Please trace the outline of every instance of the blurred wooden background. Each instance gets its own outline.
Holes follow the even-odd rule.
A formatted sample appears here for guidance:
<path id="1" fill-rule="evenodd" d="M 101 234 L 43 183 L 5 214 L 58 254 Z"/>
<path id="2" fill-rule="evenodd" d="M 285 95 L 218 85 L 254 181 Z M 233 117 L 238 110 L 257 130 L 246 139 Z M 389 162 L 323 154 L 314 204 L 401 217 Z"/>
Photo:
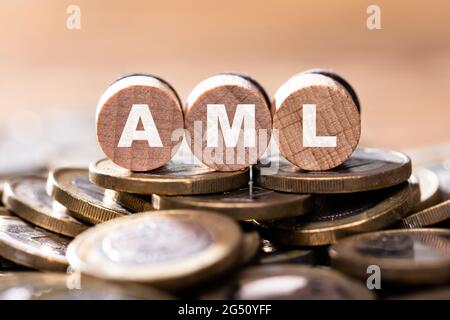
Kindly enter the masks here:
<path id="1" fill-rule="evenodd" d="M 377 146 L 403 149 L 450 141 L 450 0 L 435 1 L 415 0 L 403 1 L 381 0 L 372 1 L 354 0 L 339 1 L 331 0 L 298 1 L 291 0 L 213 1 L 209 0 L 173 1 L 27 0 L 1 1 L 0 8 L 0 118 L 3 123 L 8 121 L 12 113 L 26 110 L 37 113 L 50 109 L 79 109 L 94 114 L 97 101 L 106 86 L 118 76 L 130 72 L 150 72 L 161 76 L 173 84 L 184 100 L 198 82 L 212 74 L 223 71 L 244 71 L 255 77 L 272 93 L 294 73 L 313 67 L 332 68 L 349 80 L 359 94 L 363 112 L 363 143 Z M 366 26 L 367 8 L 371 3 L 381 6 L 382 30 L 369 31 Z M 66 25 L 66 9 L 71 3 L 81 7 L 81 30 L 67 30 Z"/>

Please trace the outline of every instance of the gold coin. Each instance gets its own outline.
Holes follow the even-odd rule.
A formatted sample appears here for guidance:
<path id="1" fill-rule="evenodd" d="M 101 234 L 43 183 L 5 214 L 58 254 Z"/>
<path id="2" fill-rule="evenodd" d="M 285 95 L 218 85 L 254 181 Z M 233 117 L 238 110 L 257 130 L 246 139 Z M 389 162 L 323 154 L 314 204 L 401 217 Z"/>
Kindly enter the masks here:
<path id="1" fill-rule="evenodd" d="M 399 152 L 365 148 L 356 150 L 348 160 L 338 167 L 325 171 L 306 171 L 299 169 L 283 158 L 275 156 L 266 160 L 262 159 L 260 164 L 254 166 L 255 181 L 257 185 L 266 188 L 284 192 L 303 193 L 348 193 L 375 190 L 392 186 L 399 184 L 407 180 L 411 175 L 411 161 L 407 156 Z"/>
<path id="2" fill-rule="evenodd" d="M 424 167 L 432 171 L 438 176 L 439 182 L 439 188 L 442 200 L 445 200 L 450 199 L 450 161 L 448 158 L 447 160 L 440 163 L 430 164 Z"/>
<path id="3" fill-rule="evenodd" d="M 78 219 L 94 224 L 101 223 L 116 218 L 131 214 L 131 212 L 119 204 L 108 194 L 107 190 L 97 186 L 89 181 L 88 170 L 84 169 L 66 168 L 61 168 L 50 172 L 47 183 L 47 191 L 54 199 L 63 205 L 72 212 L 71 214 Z"/>
<path id="4" fill-rule="evenodd" d="M 70 237 L 74 237 L 89 227 L 71 216 L 67 209 L 54 201 L 46 192 L 46 179 L 42 177 L 32 176 L 28 176 L 10 180 L 6 182 L 3 197 L 3 201 L 8 208 L 21 218 L 33 224 L 53 232 Z"/>
<path id="5" fill-rule="evenodd" d="M 414 213 L 425 209 L 437 204 L 441 201 L 441 196 L 439 188 L 439 179 L 436 173 L 424 167 L 417 167 L 413 169 L 413 173 L 417 178 L 419 183 L 420 193 L 420 201 L 413 209 Z"/>
<path id="6" fill-rule="evenodd" d="M 367 300 L 374 299 L 373 295 L 367 288 L 339 273 L 328 268 L 313 267 L 293 264 L 284 264 L 282 265 L 270 265 L 258 266 L 245 269 L 237 275 L 235 280 L 218 289 L 214 292 L 209 292 L 205 298 L 212 299 L 255 300 L 326 300 L 330 299 L 335 300 L 341 300 L 362 299 Z"/>
<path id="7" fill-rule="evenodd" d="M 149 287 L 136 285 L 130 286 L 126 286 L 109 283 L 94 279 L 79 282 L 75 275 L 71 275 L 55 273 L 21 272 L 23 273 L 12 273 L 9 277 L 5 278 L 0 281 L 0 299 L 3 300 L 123 300 L 146 299 L 150 300 L 161 299 L 171 299 L 170 295 Z"/>
<path id="8" fill-rule="evenodd" d="M 420 228 L 432 226 L 445 221 L 450 218 L 450 199 L 443 202 L 410 215 L 400 220 L 399 225 L 400 228 Z"/>
<path id="9" fill-rule="evenodd" d="M 16 217 L 0 216 L 0 255 L 20 265 L 26 266 L 34 269 L 56 271 L 65 271 L 68 265 L 65 255 L 70 239 L 31 225 Z"/>
<path id="10" fill-rule="evenodd" d="M 254 260 L 258 254 L 260 248 L 261 240 L 261 239 L 258 232 L 256 231 L 248 231 L 250 232 L 245 232 L 243 235 L 242 252 L 241 261 L 242 265 L 244 265 L 248 264 Z"/>
<path id="11" fill-rule="evenodd" d="M 203 165 L 197 164 L 188 164 L 183 162 L 182 159 L 174 159 L 164 166 L 160 168 L 144 173 L 131 172 L 116 165 L 110 160 L 104 159 L 91 164 L 89 169 L 91 181 L 105 188 L 123 192 L 139 194 L 180 195 L 187 195 L 217 193 L 236 189 L 247 184 L 249 179 L 249 173 L 248 169 L 231 172 L 217 172 Z"/>
<path id="12" fill-rule="evenodd" d="M 358 235 L 342 240 L 331 247 L 329 251 L 333 266 L 342 271 L 357 277 L 367 278 L 367 268 L 372 265 L 377 265 L 380 269 L 381 282 L 387 282 L 409 284 L 440 284 L 450 280 L 450 229 L 413 229 L 411 230 L 397 230 L 381 231 Z"/>
<path id="13" fill-rule="evenodd" d="M 260 222 L 255 222 L 260 228 L 263 236 L 276 243 L 293 246 L 314 246 L 331 244 L 344 237 L 354 234 L 377 230 L 390 225 L 398 221 L 407 214 L 410 206 L 411 191 L 408 182 L 404 184 L 386 189 L 350 194 L 315 195 L 313 213 L 298 217 L 264 223 Z"/>
<path id="14" fill-rule="evenodd" d="M 203 209 L 210 210 L 222 213 L 236 220 L 243 221 L 253 219 L 259 220 L 278 219 L 302 215 L 310 210 L 312 206 L 311 196 L 302 194 L 293 194 L 278 192 L 258 187 L 244 187 L 237 190 L 214 194 L 195 196 L 167 196 L 153 195 L 152 199 L 155 209 Z"/>
<path id="15" fill-rule="evenodd" d="M 186 287 L 215 276 L 229 269 L 235 264 L 239 263 L 242 241 L 242 234 L 239 226 L 230 218 L 213 212 L 188 210 L 169 210 L 140 213 L 110 221 L 92 228 L 79 235 L 70 245 L 67 252 L 67 257 L 72 268 L 84 274 L 99 278 L 120 281 L 143 282 L 166 288 L 176 289 Z"/>
<path id="16" fill-rule="evenodd" d="M 150 211 L 155 210 L 153 206 L 151 196 L 134 194 L 123 192 L 113 192 L 113 199 L 119 203 L 126 208 L 134 212 L 139 212 Z"/>

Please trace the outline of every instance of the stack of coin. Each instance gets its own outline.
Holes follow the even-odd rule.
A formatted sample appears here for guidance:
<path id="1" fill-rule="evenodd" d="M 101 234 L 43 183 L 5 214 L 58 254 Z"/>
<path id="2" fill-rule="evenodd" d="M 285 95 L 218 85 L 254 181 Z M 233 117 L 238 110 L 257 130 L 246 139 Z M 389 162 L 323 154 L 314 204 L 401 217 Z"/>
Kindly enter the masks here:
<path id="1" fill-rule="evenodd" d="M 343 165 L 330 170 L 317 172 L 301 170 L 279 156 L 264 158 L 256 165 L 245 170 L 220 172 L 177 156 L 163 167 L 147 172 L 133 172 L 119 167 L 109 160 L 97 160 L 87 168 L 56 167 L 45 178 L 41 175 L 15 175 L 5 179 L 0 212 L 0 298 L 9 299 L 169 299 L 174 297 L 236 299 L 372 299 L 378 296 L 366 286 L 368 266 L 380 266 L 382 285 L 392 284 L 400 288 L 426 285 L 435 290 L 440 289 L 439 284 L 450 282 L 448 246 L 450 237 L 447 230 L 429 228 L 440 225 L 448 219 L 448 203 L 443 196 L 442 182 L 430 166 L 412 167 L 410 159 L 400 152 L 372 149 L 358 149 Z"/>
<path id="2" fill-rule="evenodd" d="M 373 149 L 359 149 L 345 162 L 340 166 L 327 171 L 314 172 L 302 170 L 294 166 L 284 159 L 279 157 L 264 159 L 255 168 L 255 182 L 258 186 L 269 189 L 291 194 L 309 194 L 312 198 L 313 205 L 309 212 L 305 215 L 267 221 L 262 221 L 256 218 L 255 222 L 263 235 L 275 243 L 290 246 L 322 246 L 334 243 L 339 239 L 350 235 L 382 229 L 391 226 L 407 215 L 419 200 L 419 186 L 416 180 L 411 177 L 411 162 L 407 156 L 398 152 Z"/>

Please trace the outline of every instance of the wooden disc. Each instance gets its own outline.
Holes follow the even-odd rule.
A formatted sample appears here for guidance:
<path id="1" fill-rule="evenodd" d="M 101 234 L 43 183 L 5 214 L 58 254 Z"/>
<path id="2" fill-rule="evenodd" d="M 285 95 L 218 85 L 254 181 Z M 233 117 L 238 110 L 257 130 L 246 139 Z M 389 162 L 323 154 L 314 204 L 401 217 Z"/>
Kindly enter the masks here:
<path id="1" fill-rule="evenodd" d="M 187 141 L 194 155 L 207 166 L 219 171 L 233 171 L 243 169 L 256 162 L 266 149 L 271 136 L 272 124 L 272 119 L 270 111 L 270 102 L 264 90 L 255 80 L 239 74 L 220 74 L 211 77 L 200 83 L 190 94 L 185 108 L 185 126 L 189 133 Z M 255 142 L 253 147 L 246 145 L 244 137 L 245 119 L 242 123 L 236 146 L 230 141 L 227 147 L 224 137 L 224 129 L 218 120 L 218 134 L 217 147 L 212 146 L 208 147 L 207 134 L 208 127 L 207 114 L 208 106 L 215 108 L 223 108 L 210 105 L 224 105 L 229 124 L 232 129 L 237 109 L 248 108 L 241 105 L 254 105 Z M 197 127 L 193 124 L 197 122 Z"/>
<path id="2" fill-rule="evenodd" d="M 342 84 L 330 77 L 322 74 L 312 73 L 302 73 L 293 77 L 281 86 L 275 95 L 274 103 L 272 111 L 274 115 L 273 120 L 273 128 L 277 130 L 279 148 L 282 155 L 292 163 L 302 169 L 315 171 L 326 170 L 336 167 L 348 159 L 357 146 L 360 138 L 361 130 L 361 124 L 360 113 L 354 99 Z M 317 137 L 336 137 L 335 148 L 326 143 L 324 147 L 305 146 L 303 142 L 303 121 L 304 105 L 315 105 L 316 119 L 316 130 L 308 130 Z M 311 145 L 320 145 L 320 142 L 315 142 Z"/>
<path id="3" fill-rule="evenodd" d="M 344 87 L 351 96 L 359 112 L 361 112 L 360 107 L 360 102 L 355 90 L 353 88 L 348 81 L 338 74 L 330 70 L 318 68 L 313 68 L 315 69 L 310 69 L 303 72 L 301 73 L 320 74 L 329 77 L 336 81 Z"/>
<path id="4" fill-rule="evenodd" d="M 162 80 L 150 75 L 130 75 L 122 78 L 115 82 L 104 92 L 97 106 L 96 121 L 97 139 L 106 156 L 119 166 L 134 171 L 147 171 L 160 167 L 169 161 L 182 139 L 182 134 L 171 139 L 174 131 L 183 129 L 183 115 L 180 100 L 172 87 Z M 152 130 L 155 126 L 158 133 Z M 140 134 L 131 134 L 134 132 L 140 132 Z M 132 119 L 139 119 L 134 123 Z M 144 132 L 149 133 L 144 137 Z M 152 125 L 151 117 L 155 125 Z"/>

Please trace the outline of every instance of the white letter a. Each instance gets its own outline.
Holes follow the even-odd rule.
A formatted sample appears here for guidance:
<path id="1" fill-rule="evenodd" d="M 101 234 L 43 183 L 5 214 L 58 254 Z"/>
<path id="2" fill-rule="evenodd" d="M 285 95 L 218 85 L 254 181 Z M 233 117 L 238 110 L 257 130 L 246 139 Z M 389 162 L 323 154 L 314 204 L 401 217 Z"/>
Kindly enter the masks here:
<path id="1" fill-rule="evenodd" d="M 153 118 L 149 108 L 147 104 L 133 104 L 118 144 L 118 147 L 131 147 L 133 140 L 147 140 L 150 147 L 164 147 L 161 140 Z M 136 130 L 139 123 L 139 120 L 141 120 L 143 125 L 144 130 Z"/>

